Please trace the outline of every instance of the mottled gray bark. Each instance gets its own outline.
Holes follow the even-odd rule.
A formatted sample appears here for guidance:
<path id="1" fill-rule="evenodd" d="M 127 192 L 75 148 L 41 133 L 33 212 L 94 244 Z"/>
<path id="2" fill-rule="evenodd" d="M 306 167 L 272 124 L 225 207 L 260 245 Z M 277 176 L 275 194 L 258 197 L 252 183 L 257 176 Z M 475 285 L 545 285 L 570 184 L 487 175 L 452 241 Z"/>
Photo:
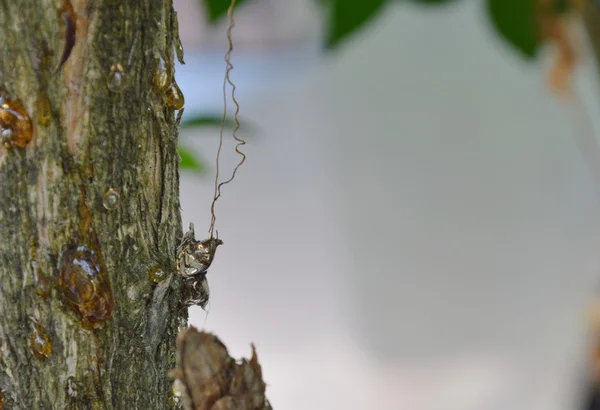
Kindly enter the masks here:
<path id="1" fill-rule="evenodd" d="M 176 274 L 175 250 L 182 236 L 178 192 L 177 127 L 173 99 L 160 75 L 153 80 L 157 64 L 156 53 L 162 53 L 167 68 L 171 69 L 177 36 L 172 0 L 0 0 L 0 131 L 4 145 L 0 147 L 0 390 L 5 409 L 162 409 L 174 407 L 168 371 L 175 367 L 175 339 L 179 325 L 188 315 L 179 305 L 179 280 Z M 32 140 L 27 142 L 27 116 L 31 118 Z M 157 264 L 165 274 L 157 275 Z"/>

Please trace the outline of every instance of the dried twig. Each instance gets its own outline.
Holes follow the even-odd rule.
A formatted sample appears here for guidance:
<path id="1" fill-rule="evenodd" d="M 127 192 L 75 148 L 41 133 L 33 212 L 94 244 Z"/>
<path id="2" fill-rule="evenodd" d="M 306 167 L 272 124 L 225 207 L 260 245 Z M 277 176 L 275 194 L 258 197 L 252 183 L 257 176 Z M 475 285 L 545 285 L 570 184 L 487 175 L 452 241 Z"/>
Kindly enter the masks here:
<path id="1" fill-rule="evenodd" d="M 226 69 L 223 85 L 223 97 L 224 107 L 219 139 L 219 143 L 216 158 L 216 171 L 214 189 L 214 195 L 211 207 L 211 221 L 209 231 L 211 238 L 214 236 L 216 219 L 215 209 L 216 203 L 221 195 L 221 187 L 233 181 L 239 168 L 243 165 L 246 160 L 246 155 L 240 148 L 247 143 L 236 134 L 240 127 L 239 116 L 240 106 L 235 96 L 236 88 L 230 77 L 230 71 L 234 68 L 231 62 L 231 56 L 234 47 L 233 43 L 232 34 L 235 23 L 234 12 L 236 4 L 236 0 L 231 0 L 230 6 L 228 10 L 229 24 L 227 31 L 228 49 L 225 55 Z M 231 87 L 231 97 L 235 107 L 234 119 L 235 125 L 232 135 L 236 142 L 235 151 L 240 157 L 240 160 L 234 169 L 229 179 L 219 183 L 220 164 L 220 156 L 223 144 L 223 136 L 227 115 L 227 97 L 226 92 L 228 83 Z"/>

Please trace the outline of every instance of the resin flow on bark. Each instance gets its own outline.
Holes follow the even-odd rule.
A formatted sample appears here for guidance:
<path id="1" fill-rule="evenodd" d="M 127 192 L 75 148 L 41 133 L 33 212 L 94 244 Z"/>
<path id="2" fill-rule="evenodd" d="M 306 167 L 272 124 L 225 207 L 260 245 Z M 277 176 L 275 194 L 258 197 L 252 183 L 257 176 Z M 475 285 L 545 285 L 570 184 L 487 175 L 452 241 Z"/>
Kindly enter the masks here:
<path id="1" fill-rule="evenodd" d="M 110 318 L 113 308 L 113 297 L 105 266 L 96 251 L 85 246 L 69 247 L 60 254 L 57 285 L 61 298 L 66 305 L 81 318 L 84 327 L 91 327 Z"/>
<path id="2" fill-rule="evenodd" d="M 148 272 L 149 278 L 152 282 L 157 283 L 161 282 L 166 279 L 167 276 L 163 268 L 160 264 L 155 264 L 150 268 Z"/>
<path id="3" fill-rule="evenodd" d="M 168 107 L 174 110 L 181 110 L 185 103 L 184 95 L 174 79 L 167 90 L 167 103 Z"/>
<path id="4" fill-rule="evenodd" d="M 9 95 L 5 89 L 0 87 L 0 140 L 5 147 L 9 149 L 16 147 L 25 148 L 32 139 L 33 133 L 33 128 L 31 119 L 29 114 L 21 102 L 21 101 Z"/>
<path id="5" fill-rule="evenodd" d="M 103 206 L 108 210 L 113 210 L 117 208 L 119 202 L 120 196 L 118 192 L 112 188 L 109 188 L 106 192 L 103 197 Z"/>
<path id="6" fill-rule="evenodd" d="M 155 91 L 160 92 L 164 92 L 170 84 L 171 73 L 169 67 L 166 62 L 161 52 L 157 52 L 155 55 L 155 70 L 153 74 L 153 87 Z"/>
<path id="7" fill-rule="evenodd" d="M 126 82 L 126 76 L 123 67 L 120 63 L 114 63 L 111 67 L 107 82 L 108 87 L 111 91 L 116 92 L 121 92 L 125 88 Z"/>
<path id="8" fill-rule="evenodd" d="M 29 336 L 29 344 L 30 350 L 35 357 L 42 360 L 46 359 L 51 355 L 53 348 L 52 341 L 50 336 L 43 326 L 35 320 L 32 319 L 31 324 L 31 332 Z"/>

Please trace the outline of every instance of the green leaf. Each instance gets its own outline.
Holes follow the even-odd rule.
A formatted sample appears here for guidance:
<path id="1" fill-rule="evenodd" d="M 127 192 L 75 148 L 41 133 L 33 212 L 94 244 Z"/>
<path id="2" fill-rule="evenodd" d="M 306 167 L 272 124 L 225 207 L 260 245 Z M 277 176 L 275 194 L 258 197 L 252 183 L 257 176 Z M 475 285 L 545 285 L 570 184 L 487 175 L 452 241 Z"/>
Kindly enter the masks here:
<path id="1" fill-rule="evenodd" d="M 200 127 L 221 127 L 222 121 L 222 116 L 217 115 L 213 115 L 197 114 L 183 120 L 180 127 L 182 129 L 186 129 Z M 236 125 L 235 120 L 229 118 L 225 120 L 225 128 L 235 128 Z"/>
<path id="2" fill-rule="evenodd" d="M 502 38 L 519 51 L 525 57 L 529 59 L 536 57 L 539 49 L 540 43 L 535 21 L 535 12 L 536 0 L 487 0 L 487 7 L 488 14 L 495 28 Z"/>
<path id="3" fill-rule="evenodd" d="M 204 166 L 200 160 L 190 151 L 182 147 L 178 147 L 178 153 L 181 158 L 180 165 L 180 169 L 184 169 L 194 171 L 199 173 L 204 170 Z"/>
<path id="4" fill-rule="evenodd" d="M 411 0 L 412 3 L 417 3 L 421 5 L 430 6 L 432 6 L 445 5 L 445 4 L 454 2 L 457 0 Z"/>
<path id="5" fill-rule="evenodd" d="M 362 28 L 380 12 L 383 10 L 385 4 L 389 2 L 388 0 L 322 0 L 323 5 L 329 9 L 329 18 L 326 41 L 326 47 L 330 49 L 336 48 L 344 40 L 350 35 L 356 32 Z"/>
<path id="6" fill-rule="evenodd" d="M 562 14 L 567 13 L 571 8 L 571 1 L 565 0 L 556 0 L 556 3 L 554 4 L 554 8 L 557 13 Z"/>
<path id="7" fill-rule="evenodd" d="M 226 16 L 232 0 L 202 0 L 207 14 L 208 20 L 212 25 L 222 18 Z M 236 9 L 240 6 L 246 2 L 246 0 L 236 0 Z"/>

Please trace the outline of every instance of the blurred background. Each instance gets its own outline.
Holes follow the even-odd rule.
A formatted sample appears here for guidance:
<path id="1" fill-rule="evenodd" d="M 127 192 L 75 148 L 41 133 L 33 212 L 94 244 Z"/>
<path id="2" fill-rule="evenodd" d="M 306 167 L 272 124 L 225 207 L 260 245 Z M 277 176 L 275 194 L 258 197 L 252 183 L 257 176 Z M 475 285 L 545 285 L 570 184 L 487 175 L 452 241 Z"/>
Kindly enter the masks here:
<path id="1" fill-rule="evenodd" d="M 327 9 L 313 0 L 248 0 L 236 10 L 232 79 L 236 84 L 248 159 L 217 204 L 217 229 L 224 242 L 208 275 L 211 292 L 210 309 L 190 308 L 190 323 L 217 333 L 236 358 L 250 355 L 250 341 L 256 344 L 268 386 L 267 395 L 275 409 L 295 410 L 364 409 L 405 410 L 579 410 L 589 384 L 591 333 L 588 309 L 600 287 L 600 155 L 594 138 L 600 128 L 600 82 L 594 56 L 584 36 L 576 43 L 579 57 L 568 92 L 558 92 L 548 84 L 547 74 L 560 49 L 543 46 L 533 52 L 511 46 L 490 21 L 486 1 L 465 0 L 436 5 L 389 1 L 357 31 L 331 47 Z M 177 67 L 176 78 L 186 97 L 185 118 L 222 115 L 226 20 L 209 24 L 207 10 L 200 0 L 175 0 L 187 64 Z M 180 184 L 184 226 L 193 221 L 198 237 L 209 224 L 219 130 L 215 127 L 183 128 L 180 143 L 202 172 L 183 171 Z M 227 177 L 237 162 L 230 130 L 226 130 L 221 172 Z"/>

